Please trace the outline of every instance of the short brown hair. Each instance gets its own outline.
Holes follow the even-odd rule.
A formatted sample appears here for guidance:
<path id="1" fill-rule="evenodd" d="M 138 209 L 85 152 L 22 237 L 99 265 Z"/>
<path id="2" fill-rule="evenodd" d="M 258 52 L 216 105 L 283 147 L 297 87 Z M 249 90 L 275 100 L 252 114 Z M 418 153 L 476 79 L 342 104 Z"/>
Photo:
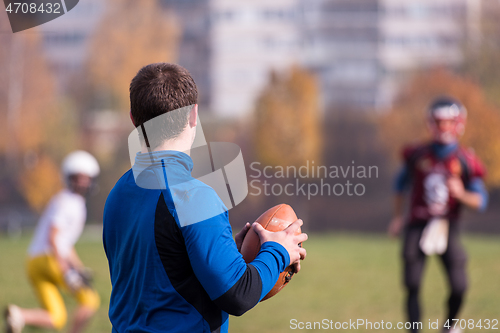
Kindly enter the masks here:
<path id="1" fill-rule="evenodd" d="M 132 80 L 130 86 L 130 98 L 131 112 L 136 128 L 150 120 L 168 112 L 192 105 L 197 104 L 198 94 L 196 84 L 188 71 L 179 65 L 167 63 L 155 63 L 143 67 Z M 161 118 L 159 122 L 155 122 L 155 126 L 162 130 L 155 132 L 160 134 L 152 137 L 148 134 L 148 139 L 150 147 L 154 148 L 161 144 L 164 140 L 175 138 L 183 131 L 187 124 L 190 109 L 187 109 L 182 112 L 174 112 Z M 139 130 L 140 137 L 143 131 Z"/>

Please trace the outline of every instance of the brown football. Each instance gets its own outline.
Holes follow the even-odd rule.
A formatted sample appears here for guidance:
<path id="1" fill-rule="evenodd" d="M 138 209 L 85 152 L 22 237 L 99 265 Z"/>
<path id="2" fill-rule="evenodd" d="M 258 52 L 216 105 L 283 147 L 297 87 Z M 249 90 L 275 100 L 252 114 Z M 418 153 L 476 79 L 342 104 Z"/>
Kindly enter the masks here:
<path id="1" fill-rule="evenodd" d="M 288 204 L 280 204 L 269 209 L 260 216 L 256 221 L 262 225 L 266 230 L 274 232 L 281 231 L 287 228 L 292 223 L 296 221 L 297 217 L 293 209 Z M 250 229 L 244 239 L 241 248 L 241 252 L 246 263 L 249 263 L 255 259 L 260 250 L 260 240 L 256 232 Z M 290 265 L 280 275 L 275 285 L 267 295 L 261 300 L 265 300 L 277 294 L 291 279 L 294 273 L 293 267 Z M 301 229 L 299 228 L 296 233 L 297 235 L 301 233 Z"/>

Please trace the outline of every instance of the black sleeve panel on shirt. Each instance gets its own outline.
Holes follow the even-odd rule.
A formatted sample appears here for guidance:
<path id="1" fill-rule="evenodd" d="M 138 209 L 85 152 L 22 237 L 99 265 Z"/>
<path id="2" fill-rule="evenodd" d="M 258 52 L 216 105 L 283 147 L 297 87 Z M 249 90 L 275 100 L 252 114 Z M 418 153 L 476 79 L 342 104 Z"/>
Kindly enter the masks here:
<path id="1" fill-rule="evenodd" d="M 471 179 L 471 168 L 466 157 L 460 149 L 457 154 L 457 157 L 460 163 L 462 171 L 462 175 L 461 176 L 464 181 L 464 185 L 467 187 Z"/>
<path id="2" fill-rule="evenodd" d="M 225 293 L 214 301 L 220 308 L 231 315 L 240 316 L 255 306 L 259 302 L 262 290 L 262 282 L 259 274 L 256 268 L 249 263 L 245 272 L 237 282 Z"/>
<path id="3" fill-rule="evenodd" d="M 194 273 L 192 268 L 181 231 L 172 215 L 168 209 L 162 193 L 158 201 L 155 216 L 155 222 L 154 229 L 156 246 L 165 271 L 172 285 L 177 292 L 201 314 L 210 327 L 210 331 L 214 333 L 218 333 L 222 324 L 222 320 L 221 309 L 212 301 L 207 293 Z"/>

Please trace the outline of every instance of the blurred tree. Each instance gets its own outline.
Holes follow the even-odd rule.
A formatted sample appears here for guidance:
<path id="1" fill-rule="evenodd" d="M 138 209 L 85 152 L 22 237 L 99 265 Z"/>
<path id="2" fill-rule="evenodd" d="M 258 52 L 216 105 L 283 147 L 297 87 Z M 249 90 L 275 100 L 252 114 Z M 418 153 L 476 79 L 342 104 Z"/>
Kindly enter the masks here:
<path id="1" fill-rule="evenodd" d="M 313 75 L 301 68 L 293 67 L 289 72 L 281 74 L 271 73 L 269 82 L 260 95 L 256 104 L 256 115 L 254 137 L 256 152 L 258 160 L 267 165 L 282 166 L 300 166 L 305 165 L 307 161 L 315 161 L 316 165 L 321 163 L 322 155 L 322 136 L 320 120 L 319 91 L 316 79 Z"/>
<path id="2" fill-rule="evenodd" d="M 500 1 L 495 1 L 483 0 L 478 3 L 479 6 L 475 26 L 469 27 L 469 36 L 468 41 L 465 45 L 463 74 L 474 79 L 480 83 L 487 98 L 498 106 L 500 106 L 500 94 L 497 93 L 500 91 L 500 61 Z"/>
<path id="3" fill-rule="evenodd" d="M 1 34 L 0 65 L 1 84 L 0 89 L 1 98 L 0 111 L 3 119 L 0 123 L 0 151 L 7 154 L 11 161 L 19 159 L 24 151 L 36 149 L 46 134 L 39 125 L 45 119 L 55 100 L 55 91 L 51 74 L 43 59 L 40 55 L 40 38 L 36 32 L 21 34 Z M 1 23 L 5 27 L 6 20 Z"/>
<path id="4" fill-rule="evenodd" d="M 129 83 L 141 67 L 150 63 L 159 62 L 173 62 L 177 57 L 179 30 L 173 16 L 160 8 L 157 0 L 111 0 L 108 5 L 108 9 L 94 35 L 91 39 L 89 57 L 84 73 L 87 77 L 87 86 L 83 97 L 88 109 L 108 108 L 122 110 L 129 110 Z"/>
<path id="5" fill-rule="evenodd" d="M 61 186 L 57 163 L 74 145 L 77 137 L 75 122 L 71 121 L 70 111 L 58 100 L 52 74 L 44 58 L 41 48 L 41 38 L 36 29 L 32 29 L 28 32 L 13 34 L 9 32 L 0 34 L 0 78 L 0 145 L 0 186 L 7 188 L 7 192 L 12 194 L 3 202 L 11 202 L 20 194 L 33 209 L 38 210 L 42 208 Z M 0 32 L 11 30 L 4 14 L 0 20 Z"/>
<path id="6" fill-rule="evenodd" d="M 441 69 L 418 74 L 409 85 L 403 90 L 390 111 L 380 118 L 380 132 L 382 140 L 398 160 L 402 145 L 423 140 L 430 137 L 425 121 L 426 111 L 433 99 L 440 95 L 452 96 L 462 102 L 468 111 L 466 130 L 461 142 L 464 146 L 473 148 L 477 154 L 485 164 L 488 172 L 486 182 L 491 187 L 500 187 L 500 110 L 487 101 L 480 86 L 473 81 Z"/>
<path id="7" fill-rule="evenodd" d="M 34 165 L 28 167 L 22 172 L 22 176 L 20 179 L 21 188 L 27 201 L 35 211 L 40 212 L 44 209 L 49 200 L 55 193 L 61 189 L 62 185 L 61 177 L 58 165 L 51 158 L 46 155 L 37 156 Z"/>
<path id="8" fill-rule="evenodd" d="M 107 10 L 90 39 L 88 56 L 81 74 L 72 82 L 71 93 L 79 108 L 80 123 L 86 126 L 83 138 L 84 147 L 95 155 L 99 160 L 102 172 L 99 181 L 100 192 L 88 200 L 89 212 L 89 219 L 101 220 L 105 199 L 121 172 L 131 167 L 127 147 L 121 144 L 126 142 L 132 126 L 122 126 L 121 119 L 128 119 L 129 101 L 129 86 L 132 79 L 143 65 L 158 62 L 176 62 L 181 23 L 176 21 L 174 16 L 160 7 L 159 0 L 111 0 L 106 2 Z M 128 113 L 118 117 L 97 117 L 96 114 L 104 110 Z M 99 121 L 97 132 L 107 134 L 94 137 L 97 121 Z M 107 140 L 108 147 L 104 148 L 98 140 Z M 116 145 L 110 142 L 121 143 Z"/>

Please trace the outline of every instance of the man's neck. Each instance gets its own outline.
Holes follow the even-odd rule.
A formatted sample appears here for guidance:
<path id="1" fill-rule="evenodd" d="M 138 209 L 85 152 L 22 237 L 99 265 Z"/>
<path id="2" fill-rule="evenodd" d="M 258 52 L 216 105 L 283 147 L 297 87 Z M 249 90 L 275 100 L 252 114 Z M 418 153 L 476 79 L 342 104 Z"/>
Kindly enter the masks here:
<path id="1" fill-rule="evenodd" d="M 192 139 L 190 133 L 187 131 L 183 131 L 180 135 L 173 139 L 167 140 L 160 145 L 152 149 L 149 148 L 142 144 L 141 153 L 143 153 L 169 150 L 172 151 L 179 151 L 184 153 L 190 156 L 190 152 L 192 144 Z"/>

